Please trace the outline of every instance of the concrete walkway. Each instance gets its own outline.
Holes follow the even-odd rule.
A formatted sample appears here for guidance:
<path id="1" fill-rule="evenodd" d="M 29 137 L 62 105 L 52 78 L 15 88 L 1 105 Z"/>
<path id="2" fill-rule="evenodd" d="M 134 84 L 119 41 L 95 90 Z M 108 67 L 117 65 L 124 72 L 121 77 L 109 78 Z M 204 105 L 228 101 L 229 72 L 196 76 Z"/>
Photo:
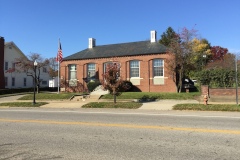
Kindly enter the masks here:
<path id="1" fill-rule="evenodd" d="M 196 100 L 158 100 L 160 101 L 150 102 L 144 102 L 142 106 L 143 107 L 138 108 L 140 109 L 155 110 L 172 110 L 172 107 L 177 104 L 187 104 L 189 103 L 194 104 L 198 104 L 200 103 Z"/>

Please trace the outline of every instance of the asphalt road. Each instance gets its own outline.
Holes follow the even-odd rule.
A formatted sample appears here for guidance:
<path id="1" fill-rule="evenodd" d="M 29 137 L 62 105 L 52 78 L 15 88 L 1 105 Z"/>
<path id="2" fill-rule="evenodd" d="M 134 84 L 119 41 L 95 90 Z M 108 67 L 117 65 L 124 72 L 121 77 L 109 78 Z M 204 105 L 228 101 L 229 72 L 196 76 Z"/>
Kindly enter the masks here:
<path id="1" fill-rule="evenodd" d="M 150 111 L 132 110 L 110 109 L 55 109 L 31 108 L 27 109 L 13 108 L 0 109 L 0 159 L 26 159 L 30 160 L 45 159 L 82 159 L 86 160 L 99 159 L 109 160 L 130 159 L 185 159 L 240 159 L 240 113 L 220 112 L 204 112 L 162 111 Z"/>

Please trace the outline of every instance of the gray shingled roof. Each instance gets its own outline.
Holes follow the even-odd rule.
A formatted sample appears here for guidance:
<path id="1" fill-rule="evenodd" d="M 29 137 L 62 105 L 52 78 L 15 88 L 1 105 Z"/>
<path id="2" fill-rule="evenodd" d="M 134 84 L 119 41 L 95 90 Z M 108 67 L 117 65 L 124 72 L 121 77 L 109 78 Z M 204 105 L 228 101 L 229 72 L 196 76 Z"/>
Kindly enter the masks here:
<path id="1" fill-rule="evenodd" d="M 78 60 L 89 59 L 100 58 L 117 57 L 128 56 L 143 55 L 150 54 L 165 53 L 167 49 L 166 48 L 166 47 L 161 44 L 157 42 L 150 43 L 152 42 L 148 41 L 141 41 L 139 42 L 132 42 L 128 43 L 112 44 L 108 45 L 94 46 L 96 47 L 86 49 L 76 53 L 64 58 L 63 60 Z"/>

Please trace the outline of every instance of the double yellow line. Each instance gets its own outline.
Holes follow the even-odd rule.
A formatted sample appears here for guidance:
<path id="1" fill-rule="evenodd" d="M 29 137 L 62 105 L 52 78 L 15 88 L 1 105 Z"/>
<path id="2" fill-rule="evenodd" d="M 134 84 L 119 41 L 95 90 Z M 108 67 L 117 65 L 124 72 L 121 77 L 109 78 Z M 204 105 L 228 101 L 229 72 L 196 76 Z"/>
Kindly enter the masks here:
<path id="1" fill-rule="evenodd" d="M 106 123 L 88 122 L 78 122 L 56 121 L 38 120 L 24 120 L 4 119 L 0 119 L 0 122 L 4 122 L 23 123 L 33 123 L 46 124 L 50 124 L 69 125 L 78 125 L 93 126 L 112 127 L 130 128 L 137 129 L 151 129 L 166 130 L 181 131 L 194 132 L 213 133 L 234 134 L 239 135 L 240 135 L 240 130 L 226 130 L 214 129 L 196 128 L 175 127 L 167 126 L 159 126 L 143 125 L 125 124 Z"/>

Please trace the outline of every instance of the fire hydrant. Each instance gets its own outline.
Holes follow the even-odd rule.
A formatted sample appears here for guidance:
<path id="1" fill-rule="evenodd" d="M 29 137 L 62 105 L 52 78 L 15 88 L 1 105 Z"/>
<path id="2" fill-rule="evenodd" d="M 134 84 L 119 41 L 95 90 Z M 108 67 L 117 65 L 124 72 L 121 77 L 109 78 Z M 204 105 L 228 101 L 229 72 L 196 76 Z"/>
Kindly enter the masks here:
<path id="1" fill-rule="evenodd" d="M 203 99 L 204 103 L 204 105 L 207 105 L 208 103 L 208 95 L 204 95 Z"/>

